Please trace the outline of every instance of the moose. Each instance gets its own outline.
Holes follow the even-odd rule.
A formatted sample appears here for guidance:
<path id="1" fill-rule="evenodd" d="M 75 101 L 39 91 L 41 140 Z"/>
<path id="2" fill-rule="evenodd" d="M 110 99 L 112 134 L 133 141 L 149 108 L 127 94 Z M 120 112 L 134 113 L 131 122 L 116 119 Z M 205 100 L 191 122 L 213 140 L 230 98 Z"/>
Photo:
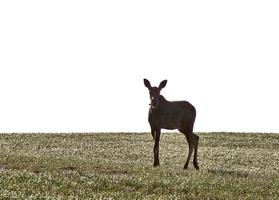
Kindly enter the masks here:
<path id="1" fill-rule="evenodd" d="M 183 169 L 187 169 L 193 152 L 194 150 L 194 155 L 193 164 L 196 169 L 199 169 L 197 158 L 198 144 L 199 140 L 199 136 L 193 133 L 193 128 L 196 116 L 196 110 L 193 105 L 186 101 L 169 101 L 164 98 L 160 93 L 161 89 L 165 87 L 167 83 L 167 80 L 163 80 L 158 87 L 152 87 L 148 79 L 144 79 L 144 85 L 148 88 L 150 97 L 150 104 L 148 119 L 150 126 L 152 135 L 154 142 L 153 154 L 154 152 L 154 162 L 153 166 L 155 167 L 160 165 L 159 158 L 159 144 L 161 132 L 161 128 L 162 129 L 172 130 L 177 129 L 185 135 L 189 146 L 189 150 L 187 159 Z"/>

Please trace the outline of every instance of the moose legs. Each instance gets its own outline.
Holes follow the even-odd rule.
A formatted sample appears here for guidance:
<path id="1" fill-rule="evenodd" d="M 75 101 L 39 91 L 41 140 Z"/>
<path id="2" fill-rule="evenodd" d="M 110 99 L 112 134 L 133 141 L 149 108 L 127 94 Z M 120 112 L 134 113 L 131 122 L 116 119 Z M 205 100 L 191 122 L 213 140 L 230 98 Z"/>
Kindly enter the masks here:
<path id="1" fill-rule="evenodd" d="M 180 131 L 183 132 L 185 134 L 189 147 L 188 157 L 187 158 L 186 162 L 184 166 L 184 169 L 187 169 L 191 158 L 191 156 L 194 150 L 194 156 L 193 163 L 195 168 L 198 169 L 199 169 L 197 158 L 198 144 L 199 140 L 199 136 L 195 135 L 192 131 Z"/>
<path id="2" fill-rule="evenodd" d="M 152 130 L 152 134 L 154 141 L 154 146 L 153 150 L 154 156 L 154 162 L 153 166 L 158 166 L 160 165 L 159 160 L 159 145 L 161 130 L 159 129 L 155 129 L 157 130 Z"/>
<path id="3" fill-rule="evenodd" d="M 189 149 L 188 156 L 186 162 L 184 166 L 184 169 L 187 169 L 192 155 L 194 151 L 194 156 L 193 163 L 195 168 L 198 169 L 199 169 L 197 158 L 199 136 L 195 135 L 192 131 L 186 130 L 180 130 L 186 137 L 186 139 L 188 143 Z M 154 146 L 153 150 L 154 156 L 154 162 L 153 166 L 155 167 L 160 165 L 159 158 L 159 145 L 160 139 L 161 129 L 152 129 L 151 131 L 154 141 Z"/>

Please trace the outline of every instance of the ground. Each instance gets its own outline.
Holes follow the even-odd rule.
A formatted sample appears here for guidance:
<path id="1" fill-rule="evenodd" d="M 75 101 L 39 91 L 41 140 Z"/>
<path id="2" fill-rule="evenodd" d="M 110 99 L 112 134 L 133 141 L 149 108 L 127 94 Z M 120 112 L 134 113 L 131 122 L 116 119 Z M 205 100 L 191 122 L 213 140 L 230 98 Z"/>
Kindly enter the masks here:
<path id="1" fill-rule="evenodd" d="M 246 133 L 197 133 L 200 137 L 198 161 L 200 165 L 200 170 L 195 170 L 191 161 L 188 171 L 183 169 L 186 159 L 188 148 L 185 137 L 179 133 L 163 133 L 160 145 L 160 156 L 161 166 L 153 168 L 153 141 L 150 133 L 102 133 L 62 134 L 0 134 L 0 199 L 279 199 L 279 135 L 275 134 Z"/>

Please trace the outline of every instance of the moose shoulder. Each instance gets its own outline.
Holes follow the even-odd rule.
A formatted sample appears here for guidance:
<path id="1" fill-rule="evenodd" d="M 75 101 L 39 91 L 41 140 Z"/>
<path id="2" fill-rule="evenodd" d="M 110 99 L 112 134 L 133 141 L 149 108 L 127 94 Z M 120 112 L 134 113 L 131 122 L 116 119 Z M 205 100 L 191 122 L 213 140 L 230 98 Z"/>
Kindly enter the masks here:
<path id="1" fill-rule="evenodd" d="M 165 87 L 167 83 L 167 79 L 161 82 L 158 87 L 152 87 L 150 83 L 147 79 L 144 79 L 144 85 L 148 88 L 150 96 L 150 106 L 148 118 L 149 123 L 151 128 L 151 132 L 155 143 L 153 148 L 154 156 L 154 166 L 159 166 L 159 143 L 160 139 L 161 129 L 166 129 L 170 130 L 177 129 L 185 135 L 188 143 L 189 147 L 188 157 L 184 166 L 185 169 L 187 169 L 189 164 L 190 158 L 194 150 L 194 161 L 193 161 L 195 169 L 199 169 L 198 165 L 197 158 L 198 143 L 199 137 L 193 133 L 193 128 L 195 120 L 196 114 L 195 107 L 186 101 L 167 101 L 160 93 L 161 89 Z"/>

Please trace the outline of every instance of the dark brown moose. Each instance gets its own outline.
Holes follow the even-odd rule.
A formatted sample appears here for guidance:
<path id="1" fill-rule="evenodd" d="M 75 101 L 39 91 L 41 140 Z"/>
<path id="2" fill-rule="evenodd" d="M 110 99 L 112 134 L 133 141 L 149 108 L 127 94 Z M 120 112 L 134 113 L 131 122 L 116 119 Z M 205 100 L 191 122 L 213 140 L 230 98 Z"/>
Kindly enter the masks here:
<path id="1" fill-rule="evenodd" d="M 158 87 L 152 87 L 150 83 L 147 79 L 144 79 L 144 85 L 148 88 L 151 102 L 150 103 L 149 114 L 148 119 L 151 129 L 151 133 L 155 142 L 153 150 L 154 156 L 154 166 L 159 166 L 159 143 L 160 139 L 161 129 L 166 129 L 170 130 L 177 129 L 185 135 L 189 146 L 189 150 L 187 159 L 183 169 L 187 169 L 189 164 L 190 159 L 194 150 L 194 156 L 193 163 L 195 168 L 199 169 L 197 158 L 198 145 L 199 137 L 193 133 L 193 128 L 195 120 L 196 115 L 196 111 L 195 107 L 186 101 L 167 101 L 160 93 L 161 89 L 165 87 L 167 83 L 167 79 L 161 82 Z"/>

